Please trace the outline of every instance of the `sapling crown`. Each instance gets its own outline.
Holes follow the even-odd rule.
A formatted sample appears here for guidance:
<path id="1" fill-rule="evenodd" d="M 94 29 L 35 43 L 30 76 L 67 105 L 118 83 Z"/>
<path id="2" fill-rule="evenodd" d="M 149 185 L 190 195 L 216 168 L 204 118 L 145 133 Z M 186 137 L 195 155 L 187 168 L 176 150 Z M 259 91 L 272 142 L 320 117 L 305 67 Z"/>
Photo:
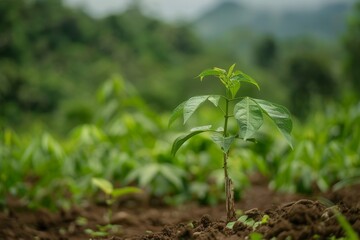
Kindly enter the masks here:
<path id="1" fill-rule="evenodd" d="M 195 112 L 204 102 L 209 101 L 223 113 L 224 119 L 223 125 L 216 128 L 209 125 L 192 128 L 189 133 L 179 137 L 174 141 L 172 148 L 172 154 L 175 155 L 178 150 L 186 141 L 200 133 L 207 132 L 212 133 L 212 139 L 221 149 L 223 153 L 223 160 L 225 183 L 226 201 L 227 221 L 232 221 L 235 217 L 235 213 L 232 182 L 228 174 L 227 162 L 230 149 L 235 140 L 240 139 L 247 141 L 252 141 L 256 132 L 258 132 L 263 123 L 264 115 L 272 120 L 292 149 L 292 140 L 290 135 L 292 128 L 292 121 L 289 111 L 284 107 L 280 105 L 263 100 L 249 97 L 236 97 L 243 83 L 253 84 L 260 91 L 258 83 L 251 77 L 239 70 L 235 70 L 235 63 L 227 70 L 216 67 L 205 70 L 199 74 L 198 78 L 202 81 L 205 77 L 212 76 L 216 77 L 223 85 L 225 89 L 225 95 L 209 95 L 195 96 L 182 103 L 175 108 L 169 120 L 169 126 L 178 118 L 183 117 L 183 123 L 184 125 Z M 237 128 L 236 132 L 230 132 L 228 128 L 230 119 L 237 121 Z M 220 105 L 221 100 L 224 104 Z"/>

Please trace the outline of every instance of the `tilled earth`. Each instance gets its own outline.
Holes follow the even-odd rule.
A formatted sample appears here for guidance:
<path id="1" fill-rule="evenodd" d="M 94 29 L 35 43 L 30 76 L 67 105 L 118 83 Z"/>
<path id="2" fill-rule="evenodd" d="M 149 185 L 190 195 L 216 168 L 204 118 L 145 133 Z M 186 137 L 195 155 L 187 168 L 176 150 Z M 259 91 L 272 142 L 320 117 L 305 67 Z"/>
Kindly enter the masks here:
<path id="1" fill-rule="evenodd" d="M 248 239 L 249 234 L 255 231 L 262 234 L 264 239 L 270 239 L 274 237 L 279 240 L 284 239 L 328 239 L 333 236 L 338 238 L 345 236 L 344 230 L 340 225 L 335 215 L 335 209 L 345 217 L 355 231 L 360 235 L 360 185 L 347 187 L 335 192 L 310 196 L 294 195 L 275 193 L 269 190 L 264 183 L 255 183 L 246 191 L 242 200 L 236 203 L 236 208 L 241 210 L 250 218 L 256 222 L 261 221 L 264 215 L 268 215 L 268 221 L 254 228 L 240 221 L 235 223 L 231 229 L 226 227 L 224 203 L 213 207 L 188 204 L 177 207 L 150 204 L 148 200 L 143 196 L 119 202 L 113 209 L 111 220 L 111 227 L 105 228 L 109 221 L 105 217 L 108 211 L 104 205 L 94 204 L 79 208 L 74 208 L 69 211 L 62 211 L 55 213 L 44 210 L 32 211 L 23 206 L 14 203 L 7 209 L 0 213 L 0 240 L 11 239 L 105 239 L 153 240 L 192 239 L 200 240 L 223 239 Z M 320 199 L 324 199 L 328 202 L 332 202 L 335 206 L 325 206 Z"/>

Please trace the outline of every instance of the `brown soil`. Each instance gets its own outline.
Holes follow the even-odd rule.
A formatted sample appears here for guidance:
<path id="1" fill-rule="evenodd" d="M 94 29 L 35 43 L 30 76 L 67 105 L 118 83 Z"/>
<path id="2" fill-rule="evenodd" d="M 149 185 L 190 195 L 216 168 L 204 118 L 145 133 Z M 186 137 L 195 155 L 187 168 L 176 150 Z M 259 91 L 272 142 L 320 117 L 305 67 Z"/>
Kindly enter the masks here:
<path id="1" fill-rule="evenodd" d="M 80 208 L 74 208 L 70 211 L 61 211 L 55 214 L 45 210 L 32 211 L 15 203 L 0 214 L 0 240 L 13 239 L 118 239 L 144 240 L 151 239 L 157 240 L 188 239 L 208 240 L 217 239 L 245 239 L 253 231 L 252 227 L 240 222 L 235 223 L 232 229 L 226 227 L 225 219 L 226 214 L 223 204 L 213 207 L 188 204 L 178 207 L 148 205 L 141 195 L 137 198 L 120 202 L 114 207 L 111 223 L 114 227 L 107 230 L 108 236 L 97 237 L 89 234 L 89 229 L 96 230 L 100 225 L 105 227 L 106 206 L 95 204 Z M 263 224 L 256 228 L 256 232 L 261 233 L 266 240 L 275 237 L 280 240 L 290 236 L 292 240 L 301 239 L 327 239 L 331 236 L 340 237 L 345 234 L 334 215 L 334 208 L 329 208 L 317 201 L 315 197 L 274 193 L 267 189 L 266 184 L 255 182 L 251 188 L 247 190 L 242 200 L 235 206 L 257 222 L 266 214 L 270 216 L 268 222 Z M 336 208 L 345 216 L 356 232 L 360 235 L 360 185 L 355 185 L 338 191 L 320 195 L 336 204 Z"/>

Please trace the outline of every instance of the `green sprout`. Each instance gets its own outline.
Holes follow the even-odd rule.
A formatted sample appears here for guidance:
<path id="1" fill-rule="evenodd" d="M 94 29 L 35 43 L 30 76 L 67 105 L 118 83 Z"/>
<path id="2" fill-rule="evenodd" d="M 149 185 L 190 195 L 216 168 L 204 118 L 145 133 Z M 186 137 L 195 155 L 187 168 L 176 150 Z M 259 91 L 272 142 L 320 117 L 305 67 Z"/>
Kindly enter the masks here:
<path id="1" fill-rule="evenodd" d="M 239 70 L 234 70 L 235 63 L 227 70 L 215 67 L 212 69 L 208 69 L 200 73 L 198 77 L 202 81 L 204 77 L 213 76 L 219 79 L 225 88 L 225 95 L 209 95 L 195 96 L 182 103 L 175 108 L 169 120 L 169 127 L 178 117 L 183 117 L 183 124 L 185 124 L 202 103 L 207 101 L 211 102 L 214 106 L 222 112 L 224 119 L 222 127 L 214 128 L 210 125 L 192 128 L 189 134 L 178 137 L 174 142 L 172 148 L 173 156 L 185 142 L 194 136 L 201 133 L 208 132 L 212 133 L 212 139 L 221 149 L 223 153 L 223 164 L 225 185 L 227 222 L 236 219 L 233 190 L 233 184 L 228 172 L 228 159 L 231 147 L 236 139 L 241 139 L 247 141 L 254 141 L 254 135 L 258 132 L 264 121 L 264 115 L 273 121 L 292 149 L 292 140 L 290 135 L 292 128 L 292 122 L 289 111 L 283 106 L 263 100 L 249 97 L 237 97 L 237 94 L 243 83 L 248 83 L 253 85 L 260 90 L 258 83 L 251 77 Z M 235 119 L 237 123 L 236 131 L 229 128 L 229 119 Z"/>
<path id="2" fill-rule="evenodd" d="M 107 212 L 104 218 L 107 223 L 106 225 L 99 225 L 97 226 L 98 230 L 95 231 L 91 229 L 86 229 L 85 232 L 90 235 L 96 237 L 98 237 L 107 236 L 109 231 L 113 232 L 117 232 L 119 228 L 119 226 L 111 224 L 111 219 L 113 214 L 112 210 L 112 206 L 115 201 L 117 198 L 131 194 L 140 193 L 142 190 L 136 187 L 130 187 L 114 188 L 114 187 L 111 182 L 105 179 L 101 178 L 92 178 L 92 184 L 93 184 L 99 188 L 105 193 L 106 197 L 106 203 L 108 207 Z"/>

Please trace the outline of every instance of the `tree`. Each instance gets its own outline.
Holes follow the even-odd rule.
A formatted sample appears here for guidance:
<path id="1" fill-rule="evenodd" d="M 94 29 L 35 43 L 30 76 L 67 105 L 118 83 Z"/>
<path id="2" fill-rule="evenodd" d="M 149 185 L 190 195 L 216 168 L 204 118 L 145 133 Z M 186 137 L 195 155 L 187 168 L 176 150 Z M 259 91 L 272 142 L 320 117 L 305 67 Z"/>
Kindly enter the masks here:
<path id="1" fill-rule="evenodd" d="M 325 60 L 309 54 L 308 54 L 294 56 L 290 61 L 288 67 L 288 71 L 286 79 L 290 89 L 291 109 L 296 113 L 298 117 L 306 117 L 306 115 L 312 107 L 317 97 L 321 99 L 325 99 L 335 96 L 336 82 L 331 73 L 330 68 Z"/>
<path id="2" fill-rule="evenodd" d="M 272 36 L 267 36 L 261 40 L 257 45 L 255 48 L 255 52 L 254 55 L 256 64 L 257 64 L 262 67 L 269 67 L 273 64 L 276 59 L 278 50 L 277 47 L 275 40 Z"/>
<path id="3" fill-rule="evenodd" d="M 348 25 L 347 32 L 344 38 L 344 47 L 346 52 L 345 67 L 345 71 L 355 92 L 360 93 L 360 67 L 359 69 L 360 63 L 360 1 L 358 0 L 354 5 L 353 9 L 353 13 L 349 19 Z"/>

